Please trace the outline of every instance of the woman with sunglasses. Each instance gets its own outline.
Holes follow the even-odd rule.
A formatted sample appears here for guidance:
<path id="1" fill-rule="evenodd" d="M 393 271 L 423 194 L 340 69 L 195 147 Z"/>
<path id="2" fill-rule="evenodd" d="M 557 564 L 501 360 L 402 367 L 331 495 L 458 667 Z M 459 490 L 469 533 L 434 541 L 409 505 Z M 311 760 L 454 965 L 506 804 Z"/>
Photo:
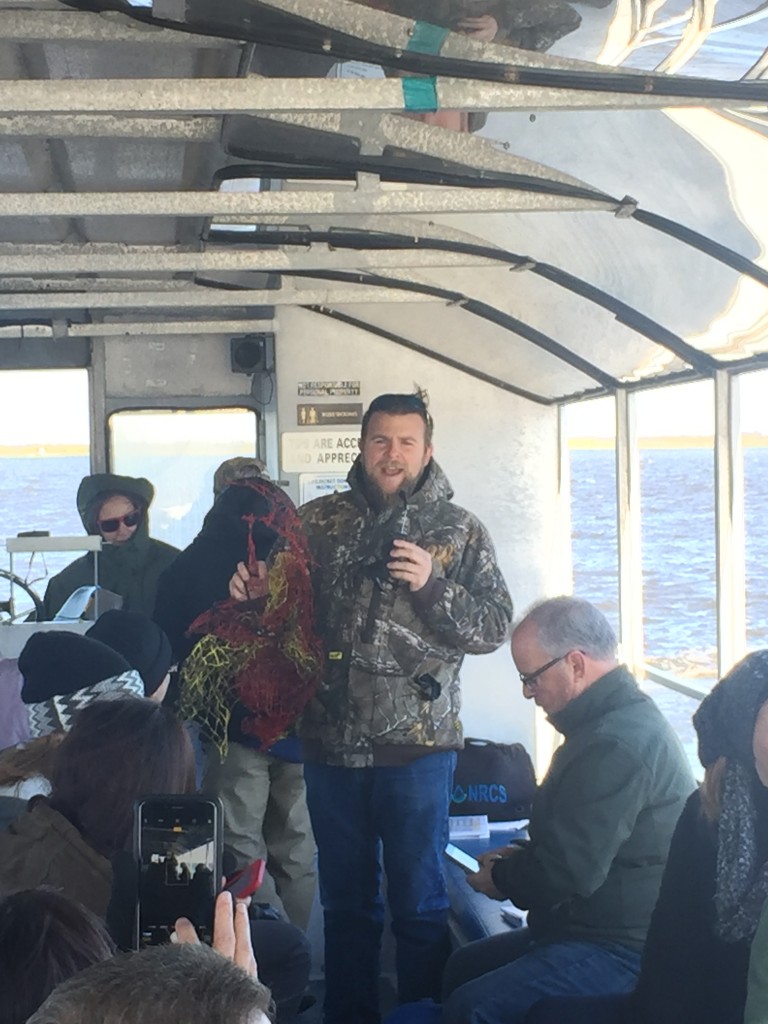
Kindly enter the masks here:
<path id="1" fill-rule="evenodd" d="M 98 581 L 100 586 L 123 597 L 123 609 L 152 615 L 158 580 L 162 573 L 176 558 L 178 549 L 149 536 L 148 510 L 154 495 L 154 488 L 148 480 L 105 473 L 87 476 L 82 480 L 77 493 L 77 507 L 88 534 L 101 536 L 103 545 L 98 561 Z M 44 598 L 44 620 L 52 619 L 77 587 L 93 585 L 94 579 L 93 553 L 89 552 L 77 559 L 50 580 Z"/>

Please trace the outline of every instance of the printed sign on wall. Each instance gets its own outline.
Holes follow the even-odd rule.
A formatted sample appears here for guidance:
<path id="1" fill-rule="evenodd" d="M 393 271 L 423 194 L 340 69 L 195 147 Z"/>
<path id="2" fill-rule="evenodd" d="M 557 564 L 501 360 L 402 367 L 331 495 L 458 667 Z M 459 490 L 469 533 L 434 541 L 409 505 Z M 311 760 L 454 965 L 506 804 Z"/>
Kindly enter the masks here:
<path id="1" fill-rule="evenodd" d="M 299 475 L 300 505 L 319 497 L 344 491 L 349 490 L 345 475 L 324 475 L 303 473 Z"/>
<path id="2" fill-rule="evenodd" d="M 283 473 L 337 473 L 346 474 L 358 455 L 360 434 L 359 430 L 332 430 L 334 431 L 296 432 L 286 432 L 281 435 L 281 460 Z"/>
<path id="3" fill-rule="evenodd" d="M 298 395 L 303 397 L 338 396 L 360 396 L 360 381 L 342 381 L 306 381 L 298 383 Z"/>
<path id="4" fill-rule="evenodd" d="M 298 404 L 297 409 L 297 426 L 323 426 L 357 424 L 362 424 L 362 403 L 348 404 L 335 403 L 322 405 L 316 404 Z"/>

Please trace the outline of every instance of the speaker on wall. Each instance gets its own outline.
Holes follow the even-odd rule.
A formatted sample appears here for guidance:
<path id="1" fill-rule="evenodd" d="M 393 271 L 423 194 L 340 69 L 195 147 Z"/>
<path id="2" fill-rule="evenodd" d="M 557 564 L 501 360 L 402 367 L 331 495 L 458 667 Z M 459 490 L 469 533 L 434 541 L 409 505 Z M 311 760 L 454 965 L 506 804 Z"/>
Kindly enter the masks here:
<path id="1" fill-rule="evenodd" d="M 267 365 L 269 348 L 274 340 L 274 334 L 267 332 L 247 335 L 230 339 L 231 370 L 236 373 L 251 374 L 266 371 Z"/>

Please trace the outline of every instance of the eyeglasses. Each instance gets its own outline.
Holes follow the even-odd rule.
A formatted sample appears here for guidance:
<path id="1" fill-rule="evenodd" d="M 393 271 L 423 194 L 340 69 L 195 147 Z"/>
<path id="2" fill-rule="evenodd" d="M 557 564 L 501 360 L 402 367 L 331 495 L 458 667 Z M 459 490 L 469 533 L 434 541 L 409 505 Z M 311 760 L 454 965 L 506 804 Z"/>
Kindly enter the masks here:
<path id="1" fill-rule="evenodd" d="M 570 652 L 554 658 L 538 669 L 530 673 L 519 672 L 519 678 L 524 686 L 534 686 L 541 675 L 559 662 L 565 659 Z"/>
<path id="2" fill-rule="evenodd" d="M 142 514 L 140 510 L 135 510 L 125 515 L 102 520 L 97 523 L 99 530 L 104 533 L 112 533 L 117 532 L 122 524 L 129 528 L 133 528 L 139 524 Z"/>

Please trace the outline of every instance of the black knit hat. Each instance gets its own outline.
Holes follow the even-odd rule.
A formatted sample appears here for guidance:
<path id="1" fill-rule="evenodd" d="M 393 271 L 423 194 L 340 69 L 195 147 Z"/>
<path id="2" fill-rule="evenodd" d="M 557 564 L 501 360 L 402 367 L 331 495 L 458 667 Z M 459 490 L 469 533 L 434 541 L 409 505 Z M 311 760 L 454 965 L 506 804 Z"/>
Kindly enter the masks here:
<path id="1" fill-rule="evenodd" d="M 699 757 L 705 768 L 722 756 L 739 762 L 749 768 L 754 765 L 753 742 L 754 727 L 759 710 L 768 699 L 768 650 L 761 650 L 750 654 L 730 670 L 703 701 L 693 717 L 693 723 L 698 735 Z"/>
<path id="2" fill-rule="evenodd" d="M 145 689 L 145 696 L 149 697 L 156 691 L 167 675 L 174 661 L 170 643 L 164 631 L 146 615 L 140 612 L 114 609 L 103 613 L 86 633 L 87 637 L 97 640 L 119 652 L 142 677 Z"/>
<path id="3" fill-rule="evenodd" d="M 22 701 L 26 704 L 40 703 L 57 696 L 64 696 L 130 670 L 132 666 L 119 653 L 103 643 L 71 631 L 60 630 L 34 632 L 21 651 L 18 661 L 18 668 L 24 680 L 21 692 Z"/>

